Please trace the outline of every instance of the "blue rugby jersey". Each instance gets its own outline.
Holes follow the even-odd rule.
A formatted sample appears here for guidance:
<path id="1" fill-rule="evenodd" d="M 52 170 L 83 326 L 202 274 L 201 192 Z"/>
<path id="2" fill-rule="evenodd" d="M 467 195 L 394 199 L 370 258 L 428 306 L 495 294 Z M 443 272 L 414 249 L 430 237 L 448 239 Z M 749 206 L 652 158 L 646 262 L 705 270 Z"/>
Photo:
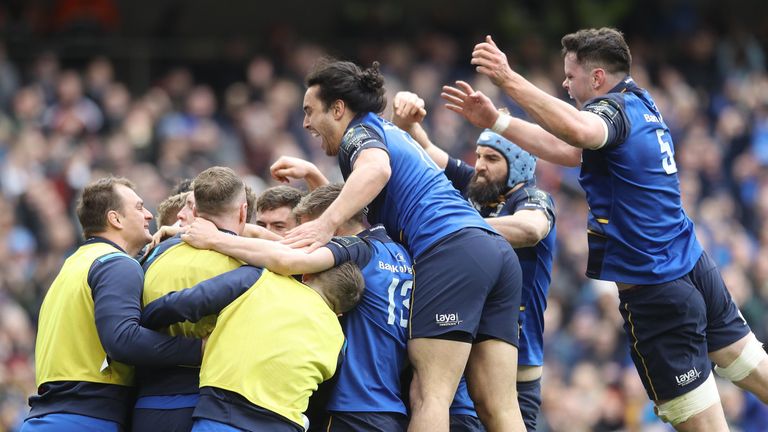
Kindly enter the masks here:
<path id="1" fill-rule="evenodd" d="M 609 133 L 606 145 L 598 150 L 583 150 L 580 178 L 590 209 L 588 216 L 589 261 L 586 273 L 587 277 L 631 284 L 658 284 L 676 279 L 691 271 L 703 251 L 695 236 L 693 223 L 684 212 L 681 202 L 677 169 L 674 159 L 674 146 L 669 130 L 650 95 L 628 76 L 607 94 L 586 102 L 584 110 L 600 115 L 607 125 Z"/>
<path id="2" fill-rule="evenodd" d="M 421 147 L 406 133 L 389 122 L 372 113 L 364 113 L 356 116 L 351 122 L 343 137 L 339 153 L 339 163 L 344 179 L 348 178 L 360 151 L 370 148 L 380 148 L 390 155 L 391 176 L 386 186 L 368 207 L 368 219 L 372 224 L 380 223 L 400 242 L 407 245 L 415 260 L 432 245 L 447 235 L 467 227 L 476 227 L 495 232 L 459 194 L 445 177 L 442 172 Z"/>
<path id="3" fill-rule="evenodd" d="M 406 333 L 413 276 L 411 260 L 404 247 L 390 239 L 383 226 L 377 225 L 353 237 L 334 238 L 327 246 L 333 253 L 337 265 L 347 261 L 355 262 L 361 270 L 365 281 L 366 289 L 359 304 L 342 317 L 342 327 L 348 342 L 344 360 L 337 372 L 337 382 L 331 394 L 327 407 L 327 411 L 344 412 L 393 412 L 406 414 L 406 409 L 401 396 L 400 375 L 407 365 Z"/>

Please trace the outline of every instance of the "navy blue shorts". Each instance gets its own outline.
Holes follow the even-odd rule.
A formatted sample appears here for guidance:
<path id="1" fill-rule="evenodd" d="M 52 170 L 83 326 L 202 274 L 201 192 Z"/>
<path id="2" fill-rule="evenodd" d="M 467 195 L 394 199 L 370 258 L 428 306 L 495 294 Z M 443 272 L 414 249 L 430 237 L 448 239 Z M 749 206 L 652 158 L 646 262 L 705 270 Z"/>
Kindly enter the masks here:
<path id="1" fill-rule="evenodd" d="M 663 284 L 638 286 L 619 292 L 620 310 L 624 320 L 624 328 L 630 343 L 632 357 L 649 397 L 655 401 L 666 401 L 693 390 L 707 379 L 711 371 L 711 363 L 707 353 L 726 347 L 747 335 L 751 330 L 741 316 L 727 289 L 715 264 L 705 252 L 699 259 L 691 272 L 681 278 Z"/>
<path id="2" fill-rule="evenodd" d="M 521 302 L 522 275 L 517 256 L 507 241 L 497 234 L 476 228 L 465 228 L 442 239 L 414 261 L 414 283 L 411 300 L 411 315 L 409 325 L 410 338 L 437 338 L 448 333 L 466 334 L 468 342 L 481 335 L 485 338 L 497 338 L 518 347 L 519 339 L 519 309 Z"/>
<path id="3" fill-rule="evenodd" d="M 535 432 L 537 425 L 537 419 L 540 411 L 541 401 L 541 378 L 532 381 L 522 382 L 518 381 L 516 386 L 517 390 L 517 396 L 518 402 L 527 432 Z"/>
<path id="4" fill-rule="evenodd" d="M 365 431 L 388 432 L 405 432 L 408 426 L 408 418 L 404 414 L 391 412 L 331 412 L 326 426 L 323 430 L 329 432 L 350 432 Z"/>
<path id="5" fill-rule="evenodd" d="M 131 431 L 136 432 L 152 431 L 161 432 L 188 432 L 192 430 L 193 420 L 192 415 L 195 407 L 190 408 L 166 409 L 156 409 L 146 408 L 134 409 L 133 414 Z"/>
<path id="6" fill-rule="evenodd" d="M 485 432 L 485 429 L 480 420 L 475 416 L 463 414 L 450 414 L 450 421 L 449 432 Z"/>

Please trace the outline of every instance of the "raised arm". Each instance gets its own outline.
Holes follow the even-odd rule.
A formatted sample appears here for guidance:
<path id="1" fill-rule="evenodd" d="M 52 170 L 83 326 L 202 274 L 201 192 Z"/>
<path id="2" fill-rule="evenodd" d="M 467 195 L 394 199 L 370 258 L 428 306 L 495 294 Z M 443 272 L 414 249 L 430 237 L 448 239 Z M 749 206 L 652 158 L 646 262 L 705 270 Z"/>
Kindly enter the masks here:
<path id="1" fill-rule="evenodd" d="M 286 183 L 292 178 L 305 180 L 310 190 L 313 190 L 330 182 L 327 179 L 314 164 L 308 161 L 294 157 L 282 156 L 270 167 L 272 177 L 281 182 Z"/>
<path id="2" fill-rule="evenodd" d="M 586 111 L 581 111 L 564 101 L 546 93 L 510 68 L 506 56 L 496 45 L 490 36 L 486 36 L 485 41 L 476 45 L 473 52 L 471 63 L 475 65 L 478 72 L 487 76 L 516 102 L 533 120 L 545 130 L 570 145 L 583 149 L 598 149 L 606 143 L 608 132 L 605 122 L 596 114 Z"/>
<path id="3" fill-rule="evenodd" d="M 333 267 L 334 261 L 332 253 L 326 248 L 320 248 L 310 253 L 306 253 L 299 249 L 293 249 L 278 242 L 255 238 L 240 237 L 220 232 L 213 223 L 198 217 L 185 234 L 181 236 L 182 240 L 197 248 L 204 249 L 212 249 L 257 267 L 263 267 L 280 274 L 287 275 L 319 272 Z"/>
<path id="4" fill-rule="evenodd" d="M 401 91 L 396 94 L 393 100 L 393 113 L 392 122 L 405 131 L 425 150 L 430 157 L 440 168 L 444 169 L 449 161 L 449 155 L 433 143 L 424 129 L 421 124 L 427 113 L 424 107 L 424 101 L 416 93 Z"/>
<path id="5" fill-rule="evenodd" d="M 548 132 L 536 124 L 500 113 L 489 98 L 480 91 L 476 91 L 467 83 L 463 81 L 457 81 L 455 86 L 444 86 L 441 96 L 446 102 L 446 108 L 459 114 L 476 126 L 482 128 L 491 128 L 530 153 L 544 160 L 564 166 L 578 166 L 581 162 L 581 149 L 572 146 Z M 508 119 L 509 123 L 500 128 L 495 126 L 500 117 Z"/>

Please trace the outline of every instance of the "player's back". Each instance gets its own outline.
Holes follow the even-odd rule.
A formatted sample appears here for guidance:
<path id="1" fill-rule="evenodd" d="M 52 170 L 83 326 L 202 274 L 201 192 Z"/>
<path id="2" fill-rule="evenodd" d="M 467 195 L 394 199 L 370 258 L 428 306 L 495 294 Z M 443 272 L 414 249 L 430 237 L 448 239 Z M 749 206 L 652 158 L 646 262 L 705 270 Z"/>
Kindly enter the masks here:
<path id="1" fill-rule="evenodd" d="M 146 305 L 171 292 L 190 288 L 198 283 L 240 267 L 242 263 L 235 259 L 214 251 L 197 249 L 185 243 L 178 237 L 174 237 L 161 243 L 144 264 L 145 274 L 143 297 L 143 304 Z M 139 368 L 137 372 L 139 396 L 193 393 L 198 392 L 198 381 L 199 369 L 192 367 L 172 367 L 170 368 Z M 168 334 L 199 338 L 207 337 L 216 325 L 216 315 L 209 315 L 195 323 L 185 322 L 171 325 L 165 330 Z"/>
<path id="2" fill-rule="evenodd" d="M 372 134 L 385 145 L 390 158 L 391 176 L 384 190 L 369 206 L 368 218 L 371 223 L 382 223 L 397 240 L 407 245 L 413 256 L 417 257 L 440 239 L 465 227 L 477 227 L 491 231 L 494 231 L 461 196 L 444 176 L 442 171 L 409 135 L 389 122 L 374 114 L 369 113 L 354 119 L 344 137 L 344 141 L 353 141 L 357 132 Z M 345 176 L 349 174 L 344 167 L 345 163 L 341 160 L 342 171 Z M 346 145 L 343 141 L 340 158 L 344 158 L 343 151 Z"/>
<path id="3" fill-rule="evenodd" d="M 407 365 L 407 353 L 406 349 L 407 335 L 408 310 L 413 280 L 412 262 L 405 248 L 389 238 L 382 226 L 376 226 L 358 235 L 372 248 L 367 263 L 359 263 L 366 285 L 361 301 L 356 307 L 342 317 L 342 326 L 348 342 L 344 360 L 337 374 L 338 378 L 327 407 L 328 411 L 343 412 L 392 412 L 407 414 L 401 395 L 400 375 Z"/>

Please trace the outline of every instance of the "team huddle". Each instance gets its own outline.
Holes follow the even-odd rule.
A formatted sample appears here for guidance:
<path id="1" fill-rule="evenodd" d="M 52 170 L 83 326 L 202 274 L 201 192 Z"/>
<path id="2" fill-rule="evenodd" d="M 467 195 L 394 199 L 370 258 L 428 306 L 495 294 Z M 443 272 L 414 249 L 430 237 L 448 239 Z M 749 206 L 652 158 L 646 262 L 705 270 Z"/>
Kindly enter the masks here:
<path id="1" fill-rule="evenodd" d="M 536 431 L 541 402 L 544 317 L 555 249 L 556 206 L 548 193 L 535 186 L 536 158 L 567 166 L 581 166 L 580 181 L 589 204 L 587 277 L 616 282 L 632 358 L 659 417 L 681 431 L 728 431 L 712 371 L 768 403 L 768 355 L 739 313 L 713 262 L 703 250 L 682 207 L 672 138 L 650 95 L 630 77 L 631 54 L 620 31 L 606 28 L 582 30 L 562 37 L 566 89 L 576 106 L 548 95 L 515 72 L 490 36 L 474 47 L 471 63 L 524 110 L 531 120 L 512 117 L 462 80 L 442 88 L 447 107 L 480 129 L 474 167 L 449 155 L 433 142 L 421 124 L 428 113 L 420 96 L 402 91 L 393 98 L 393 118 L 384 120 L 384 80 L 376 64 L 365 70 L 350 62 L 323 58 L 306 77 L 304 128 L 321 140 L 324 153 L 337 159 L 345 183 L 332 185 L 313 163 L 283 156 L 270 169 L 277 181 L 304 180 L 308 193 L 285 185 L 269 188 L 257 198 L 232 169 L 217 166 L 205 170 L 158 206 L 158 232 L 149 233 L 150 213 L 128 179 L 108 177 L 85 187 L 76 212 L 87 241 L 67 259 L 41 306 L 36 349 L 37 394 L 30 397 L 31 411 L 21 431 Z"/>

